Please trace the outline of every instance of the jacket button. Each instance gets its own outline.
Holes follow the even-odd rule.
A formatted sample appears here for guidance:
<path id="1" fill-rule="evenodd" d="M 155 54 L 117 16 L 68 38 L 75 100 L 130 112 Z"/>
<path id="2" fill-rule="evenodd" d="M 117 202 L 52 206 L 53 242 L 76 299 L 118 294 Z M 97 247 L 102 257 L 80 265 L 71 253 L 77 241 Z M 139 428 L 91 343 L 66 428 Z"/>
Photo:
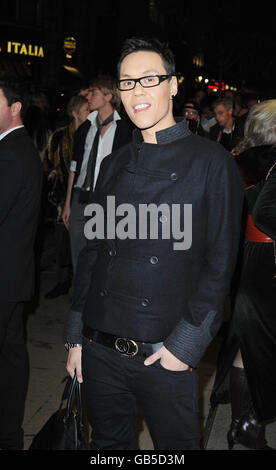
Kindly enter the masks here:
<path id="1" fill-rule="evenodd" d="M 159 217 L 159 221 L 162 223 L 166 223 L 168 220 L 167 216 L 163 214 Z"/>
<path id="2" fill-rule="evenodd" d="M 108 295 L 107 290 L 103 290 L 101 291 L 100 292 L 100 296 L 103 297 L 104 297 Z"/>
<path id="3" fill-rule="evenodd" d="M 149 304 L 149 300 L 145 298 L 145 299 L 142 300 L 141 304 L 143 307 L 147 307 Z"/>
<path id="4" fill-rule="evenodd" d="M 179 178 L 178 177 L 177 173 L 173 173 L 170 175 L 170 179 L 173 181 L 175 181 Z"/>
<path id="5" fill-rule="evenodd" d="M 116 256 L 116 249 L 112 249 L 109 251 L 109 255 L 112 257 Z"/>
<path id="6" fill-rule="evenodd" d="M 150 259 L 150 263 L 154 265 L 158 263 L 159 259 L 158 261 L 158 257 L 154 256 L 153 255 Z"/>

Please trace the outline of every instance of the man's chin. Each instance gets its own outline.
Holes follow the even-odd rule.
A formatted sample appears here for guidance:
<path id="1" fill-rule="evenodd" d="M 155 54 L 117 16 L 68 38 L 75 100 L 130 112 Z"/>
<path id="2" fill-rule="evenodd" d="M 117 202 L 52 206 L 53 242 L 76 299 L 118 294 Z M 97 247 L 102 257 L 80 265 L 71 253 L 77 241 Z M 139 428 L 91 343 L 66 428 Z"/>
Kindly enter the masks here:
<path id="1" fill-rule="evenodd" d="M 133 117 L 135 118 L 132 117 L 132 121 L 136 126 L 138 128 L 142 131 L 142 130 L 146 130 L 152 128 L 150 127 L 154 127 L 155 123 L 150 122 L 150 121 L 137 118 Z"/>

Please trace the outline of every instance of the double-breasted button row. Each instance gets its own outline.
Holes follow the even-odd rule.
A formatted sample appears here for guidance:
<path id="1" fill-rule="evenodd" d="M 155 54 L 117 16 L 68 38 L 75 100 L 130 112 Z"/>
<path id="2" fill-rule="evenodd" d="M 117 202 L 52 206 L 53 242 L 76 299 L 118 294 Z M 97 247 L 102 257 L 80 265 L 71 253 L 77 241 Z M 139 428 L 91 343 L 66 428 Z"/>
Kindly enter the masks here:
<path id="1" fill-rule="evenodd" d="M 141 306 L 146 308 L 150 303 L 149 299 L 145 298 L 140 300 L 140 304 Z M 105 290 L 100 291 L 100 296 L 103 297 L 107 297 L 108 295 L 108 291 L 104 289 Z"/>
<path id="2" fill-rule="evenodd" d="M 159 261 L 158 257 L 156 256 L 151 256 L 149 260 L 150 260 L 150 263 L 154 265 L 158 263 Z M 117 254 L 115 249 L 111 249 L 109 252 L 109 255 L 112 257 L 116 256 L 116 254 Z"/>
<path id="3" fill-rule="evenodd" d="M 163 215 L 160 215 L 159 219 L 160 223 L 164 224 L 165 223 L 168 221 L 168 217 L 166 215 L 162 214 Z"/>
<path id="4" fill-rule="evenodd" d="M 106 297 L 108 294 L 107 290 L 103 290 L 101 291 L 100 292 L 100 296 L 102 297 Z"/>
<path id="5" fill-rule="evenodd" d="M 178 180 L 178 174 L 176 172 L 172 172 L 174 173 L 171 173 L 170 178 L 173 182 L 174 181 Z"/>

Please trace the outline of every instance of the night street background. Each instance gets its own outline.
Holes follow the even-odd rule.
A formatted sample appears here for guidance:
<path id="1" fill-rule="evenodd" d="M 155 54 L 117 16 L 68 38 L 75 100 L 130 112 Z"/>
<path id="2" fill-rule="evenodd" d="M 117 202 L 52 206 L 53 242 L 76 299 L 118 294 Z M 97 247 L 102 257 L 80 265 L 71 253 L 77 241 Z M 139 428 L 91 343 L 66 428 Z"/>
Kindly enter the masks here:
<path id="1" fill-rule="evenodd" d="M 216 0 L 205 2 L 172 0 L 168 1 L 156 0 L 139 0 L 139 2 L 126 2 L 121 0 L 100 2 L 89 0 L 81 0 L 77 2 L 69 0 L 0 0 L 0 68 L 14 71 L 25 79 L 31 88 L 45 91 L 50 104 L 58 113 L 62 113 L 69 96 L 77 89 L 98 73 L 105 72 L 116 75 L 116 65 L 121 45 L 124 39 L 135 35 L 155 36 L 169 43 L 175 55 L 178 74 L 181 78 L 179 82 L 179 93 L 175 103 L 176 108 L 181 105 L 184 99 L 192 97 L 197 88 L 203 88 L 210 92 L 209 86 L 212 82 L 227 84 L 242 93 L 256 93 L 260 99 L 275 98 L 275 44 L 274 15 L 271 9 L 271 2 L 265 1 L 258 5 L 247 1 L 242 2 L 235 0 L 223 2 Z M 72 37 L 75 42 L 74 49 L 69 52 L 64 50 L 64 40 Z M 42 46 L 44 57 L 34 56 L 34 45 Z M 21 46 L 7 45 L 8 42 L 18 42 Z M 27 46 L 21 50 L 22 44 Z M 33 49 L 27 49 L 30 44 Z M 202 77 L 200 82 L 197 77 Z"/>
<path id="2" fill-rule="evenodd" d="M 137 1 L 107 0 L 103 1 L 85 0 L 0 0 L 0 69 L 11 72 L 24 81 L 30 97 L 41 92 L 46 98 L 46 112 L 51 132 L 69 122 L 66 107 L 70 97 L 82 87 L 87 87 L 91 78 L 101 73 L 107 73 L 116 77 L 116 67 L 122 44 L 127 37 L 138 36 L 156 37 L 168 43 L 175 55 L 179 89 L 178 94 L 174 100 L 174 113 L 178 116 L 186 99 L 192 98 L 197 90 L 204 90 L 211 102 L 226 91 L 240 94 L 242 98 L 252 96 L 259 100 L 276 99 L 276 76 L 275 53 L 276 48 L 275 13 L 271 2 L 266 0 L 258 3 L 236 0 L 229 1 L 211 0 L 203 2 L 195 0 L 141 0 Z M 25 436 L 25 449 L 29 448 L 33 438 L 52 413 L 57 409 L 64 386 L 62 380 L 67 374 L 65 366 L 67 356 L 62 339 L 63 326 L 71 298 L 71 291 L 55 299 L 45 299 L 46 292 L 54 287 L 56 276 L 53 229 L 54 216 L 49 210 L 53 207 L 47 203 L 42 224 L 41 248 L 37 297 L 27 313 L 27 338 L 31 369 L 24 424 Z M 199 366 L 199 399 L 201 436 L 209 411 L 209 399 L 213 384 L 219 347 L 224 337 L 222 333 L 214 339 Z M 230 405 L 219 407 L 215 423 L 208 444 L 208 450 L 223 450 L 227 448 L 226 434 L 230 419 Z M 153 447 L 146 425 L 141 417 L 139 424 L 139 446 L 150 451 Z M 276 421 L 268 425 L 268 442 L 276 448 Z"/>

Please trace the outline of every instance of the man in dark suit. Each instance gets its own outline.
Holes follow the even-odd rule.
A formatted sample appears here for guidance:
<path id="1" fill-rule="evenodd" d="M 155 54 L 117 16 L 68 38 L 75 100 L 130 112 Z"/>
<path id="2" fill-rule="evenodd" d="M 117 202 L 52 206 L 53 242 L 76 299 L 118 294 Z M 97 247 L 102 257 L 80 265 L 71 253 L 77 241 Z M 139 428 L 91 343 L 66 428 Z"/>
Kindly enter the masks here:
<path id="1" fill-rule="evenodd" d="M 24 303 L 30 299 L 33 293 L 34 285 L 34 244 L 37 223 L 40 207 L 40 198 L 42 179 L 42 168 L 38 153 L 23 126 L 21 115 L 24 93 L 19 85 L 5 74 L 0 74 L 0 81 L 0 368 L 1 372 L 0 389 L 0 449 L 22 449 L 24 444 L 22 426 L 28 379 L 28 358 L 24 335 L 23 309 Z"/>
<path id="2" fill-rule="evenodd" d="M 85 221 L 84 210 L 89 200 L 93 199 L 93 192 L 101 164 L 104 158 L 113 151 L 119 148 L 130 141 L 133 127 L 126 119 L 122 119 L 117 111 L 120 103 L 120 99 L 116 86 L 116 82 L 114 78 L 108 75 L 100 75 L 91 81 L 87 97 L 90 110 L 91 111 L 87 119 L 78 129 L 75 134 L 73 155 L 68 182 L 67 196 L 62 217 L 65 225 L 69 230 L 71 244 L 72 264 L 75 272 L 78 255 L 81 250 L 86 244 L 86 240 L 83 232 Z"/>

